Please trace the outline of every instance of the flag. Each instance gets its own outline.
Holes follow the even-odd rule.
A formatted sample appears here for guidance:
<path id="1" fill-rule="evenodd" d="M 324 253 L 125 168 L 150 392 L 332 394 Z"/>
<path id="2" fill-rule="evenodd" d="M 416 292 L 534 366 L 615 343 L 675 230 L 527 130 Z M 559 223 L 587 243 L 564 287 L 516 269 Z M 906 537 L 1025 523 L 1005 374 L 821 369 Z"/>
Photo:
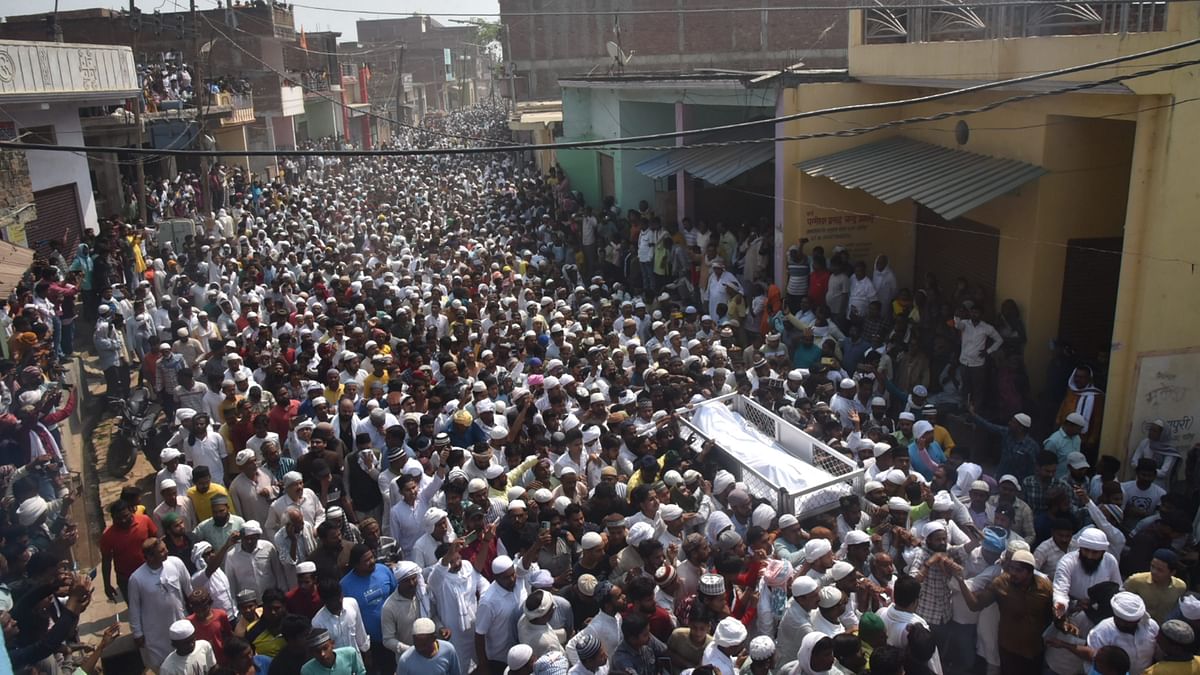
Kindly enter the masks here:
<path id="1" fill-rule="evenodd" d="M 305 31 L 302 27 L 299 39 L 299 47 L 307 52 L 308 49 Z"/>
<path id="2" fill-rule="evenodd" d="M 371 73 L 368 65 L 364 63 L 362 71 L 362 76 L 364 80 L 368 82 L 371 78 Z"/>

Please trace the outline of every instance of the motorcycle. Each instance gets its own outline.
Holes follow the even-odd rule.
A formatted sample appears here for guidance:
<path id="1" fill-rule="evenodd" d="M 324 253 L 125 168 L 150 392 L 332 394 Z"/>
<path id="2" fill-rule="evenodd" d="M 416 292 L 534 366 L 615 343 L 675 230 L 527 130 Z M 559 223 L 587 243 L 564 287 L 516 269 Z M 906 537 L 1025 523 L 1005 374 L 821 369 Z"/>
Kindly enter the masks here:
<path id="1" fill-rule="evenodd" d="M 158 449 L 152 446 L 157 444 L 156 422 L 163 407 L 152 399 L 150 389 L 140 385 L 131 391 L 128 399 L 116 399 L 112 404 L 116 412 L 114 419 L 114 435 L 111 439 L 108 454 L 108 467 L 118 475 L 125 475 L 132 469 L 138 453 L 143 453 L 157 471 L 162 467 Z"/>

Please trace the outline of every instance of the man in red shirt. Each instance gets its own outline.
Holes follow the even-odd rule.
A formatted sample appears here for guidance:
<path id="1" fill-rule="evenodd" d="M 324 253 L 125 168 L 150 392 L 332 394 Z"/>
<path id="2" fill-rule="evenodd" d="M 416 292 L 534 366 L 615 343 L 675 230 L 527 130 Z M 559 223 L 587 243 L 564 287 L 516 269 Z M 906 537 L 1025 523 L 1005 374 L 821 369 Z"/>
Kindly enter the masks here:
<path id="1" fill-rule="evenodd" d="M 211 596 L 207 588 L 195 588 L 189 597 L 189 605 L 194 612 L 186 618 L 195 626 L 195 639 L 207 641 L 213 648 L 218 664 L 224 665 L 226 661 L 224 646 L 229 637 L 233 635 L 233 626 L 228 616 L 223 609 L 213 609 Z"/>
<path id="2" fill-rule="evenodd" d="M 287 386 L 280 386 L 276 392 L 276 405 L 271 408 L 267 415 L 268 423 L 267 430 L 277 434 L 281 444 L 286 441 L 292 428 L 291 422 L 299 413 L 299 401 L 291 400 Z"/>
<path id="3" fill-rule="evenodd" d="M 303 616 L 309 619 L 313 618 L 323 606 L 317 591 L 316 582 L 316 564 L 310 561 L 300 562 L 296 567 L 297 586 L 286 593 L 285 606 L 289 613 Z"/>
<path id="4" fill-rule="evenodd" d="M 645 617 L 649 624 L 651 634 L 662 640 L 662 635 L 669 639 L 674 626 L 669 613 L 662 607 L 657 604 L 655 598 L 655 583 L 650 577 L 642 575 L 633 579 L 627 584 L 626 593 L 630 602 L 630 606 L 625 615 L 636 612 Z"/>
<path id="5" fill-rule="evenodd" d="M 132 507 L 124 500 L 118 500 L 108 507 L 112 523 L 102 534 L 100 541 L 102 560 L 103 583 L 106 596 L 115 602 L 116 594 L 111 582 L 111 571 L 115 565 L 117 584 L 123 597 L 127 597 L 129 577 L 145 562 L 142 550 L 142 543 L 149 538 L 158 536 L 158 529 L 149 516 L 135 513 Z"/>

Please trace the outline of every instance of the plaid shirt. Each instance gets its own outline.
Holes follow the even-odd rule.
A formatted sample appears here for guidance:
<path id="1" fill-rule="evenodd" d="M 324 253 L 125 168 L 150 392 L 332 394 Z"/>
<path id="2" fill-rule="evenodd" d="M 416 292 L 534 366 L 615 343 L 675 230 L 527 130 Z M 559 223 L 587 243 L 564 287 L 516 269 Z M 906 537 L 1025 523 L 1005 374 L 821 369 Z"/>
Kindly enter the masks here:
<path id="1" fill-rule="evenodd" d="M 1043 484 L 1036 474 L 1025 477 L 1022 481 L 1023 500 L 1029 504 L 1035 515 L 1046 512 L 1046 493 L 1055 486 L 1063 488 L 1068 495 L 1072 494 L 1070 486 L 1065 481 L 1058 479 L 1052 479 L 1048 484 Z"/>
<path id="2" fill-rule="evenodd" d="M 922 582 L 916 613 L 923 618 L 932 626 L 941 625 L 952 619 L 951 584 L 952 578 L 940 565 L 928 569 Z M 911 567 L 914 573 L 918 573 L 925 561 L 936 553 L 923 546 L 914 556 Z M 965 563 L 966 555 L 962 546 L 950 546 L 944 554 L 960 565 Z"/>

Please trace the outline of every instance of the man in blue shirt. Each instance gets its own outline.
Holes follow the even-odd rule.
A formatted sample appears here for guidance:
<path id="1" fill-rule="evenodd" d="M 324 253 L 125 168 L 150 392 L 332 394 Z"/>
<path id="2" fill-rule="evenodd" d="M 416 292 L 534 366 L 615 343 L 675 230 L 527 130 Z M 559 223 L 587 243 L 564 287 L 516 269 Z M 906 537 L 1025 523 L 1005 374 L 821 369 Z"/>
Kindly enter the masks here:
<path id="1" fill-rule="evenodd" d="M 1057 467 L 1054 478 L 1061 481 L 1065 478 L 1068 472 L 1068 459 L 1071 454 L 1081 451 L 1081 442 L 1080 433 L 1086 422 L 1080 413 L 1070 413 L 1066 418 L 1060 428 L 1047 438 L 1043 446 L 1045 450 L 1052 452 L 1057 456 Z"/>
<path id="2" fill-rule="evenodd" d="M 794 367 L 810 369 L 820 361 L 822 355 L 821 348 L 815 344 L 814 334 L 811 328 L 804 328 L 799 341 L 793 353 L 792 363 Z"/>
<path id="3" fill-rule="evenodd" d="M 413 645 L 403 652 L 399 658 L 398 672 L 407 675 L 458 675 L 460 671 L 460 664 L 455 648 L 449 641 L 436 639 L 436 624 L 429 618 L 419 618 L 413 624 Z"/>
<path id="4" fill-rule="evenodd" d="M 375 555 L 369 545 L 359 543 L 351 549 L 349 559 L 351 570 L 341 579 L 341 586 L 345 597 L 355 599 L 358 603 L 364 625 L 371 639 L 370 660 L 384 671 L 391 671 L 395 658 L 394 654 L 386 649 L 383 642 L 381 613 L 385 600 L 396 590 L 397 582 L 394 574 L 388 566 L 376 562 Z"/>

